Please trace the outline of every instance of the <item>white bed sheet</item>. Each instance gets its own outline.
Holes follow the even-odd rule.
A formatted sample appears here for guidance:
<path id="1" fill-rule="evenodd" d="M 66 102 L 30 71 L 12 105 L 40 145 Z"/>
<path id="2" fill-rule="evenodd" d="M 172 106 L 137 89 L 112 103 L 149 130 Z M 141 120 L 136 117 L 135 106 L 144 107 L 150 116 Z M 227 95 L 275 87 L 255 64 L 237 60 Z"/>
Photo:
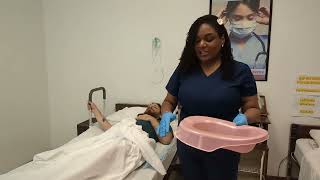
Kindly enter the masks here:
<path id="1" fill-rule="evenodd" d="M 166 170 L 168 170 L 169 167 L 175 155 L 177 150 L 176 145 L 176 139 L 175 137 L 169 145 L 164 145 L 160 143 L 156 143 L 156 147 L 155 151 L 159 156 Z M 164 176 L 163 176 L 156 171 L 151 167 L 145 164 L 138 169 L 129 174 L 126 180 L 162 180 Z M 174 133 L 175 134 L 178 125 L 178 121 L 176 120 L 170 123 Z"/>
<path id="2" fill-rule="evenodd" d="M 175 137 L 169 145 L 164 145 L 158 142 L 156 145 L 155 151 L 159 156 L 166 170 L 168 169 L 175 155 L 177 150 L 176 145 L 176 139 Z M 162 180 L 164 176 L 163 176 L 154 169 L 145 163 L 140 167 L 131 173 L 130 173 L 126 179 L 127 180 L 142 180 L 140 179 L 149 180 Z M 100 129 L 96 128 L 90 128 L 92 129 L 88 130 L 81 134 L 77 137 L 70 141 L 71 142 L 77 141 L 90 137 L 100 134 L 102 132 Z M 176 132 L 177 127 L 178 123 L 177 120 L 170 123 L 174 133 Z M 94 123 L 94 126 L 98 127 L 98 125 Z"/>
<path id="3" fill-rule="evenodd" d="M 130 173 L 126 179 L 127 180 L 142 180 L 140 179 L 149 180 L 162 180 L 163 176 L 154 169 L 146 164 L 145 162 L 144 164 L 137 169 L 131 173 Z M 170 165 L 173 158 L 176 152 L 176 138 L 174 138 L 172 142 L 168 145 L 164 145 L 158 142 L 156 145 L 155 151 L 159 156 L 166 170 L 167 170 Z M 85 139 L 101 134 L 103 132 L 99 127 L 98 129 L 98 124 L 94 124 L 94 126 L 90 128 L 89 129 L 78 136 L 71 140 L 67 143 L 65 145 L 67 144 L 76 142 Z M 34 163 L 30 162 L 17 168 L 11 171 L 12 173 L 17 172 L 21 172 L 26 171 L 29 169 L 42 168 L 40 167 Z M 173 132 L 175 132 L 177 128 L 177 120 L 170 123 L 173 130 Z"/>
<path id="4" fill-rule="evenodd" d="M 303 158 L 301 162 L 299 176 L 299 180 L 320 180 L 320 148 L 316 148 L 315 150 L 312 150 L 307 153 Z"/>
<path id="5" fill-rule="evenodd" d="M 296 141 L 295 152 L 294 150 L 294 155 L 297 160 L 299 164 L 300 165 L 304 156 L 309 152 L 318 148 L 319 148 L 315 141 L 313 139 L 305 138 L 301 138 Z"/>
<path id="6" fill-rule="evenodd" d="M 147 164 L 144 164 L 138 169 L 129 174 L 126 180 L 143 180 L 141 179 L 148 180 L 162 180 L 164 176 L 163 176 Z M 177 149 L 176 148 L 176 138 L 174 138 L 170 145 L 163 145 L 159 143 L 157 143 L 156 148 L 156 152 L 159 156 L 166 170 L 168 170 L 169 167 L 173 159 Z"/>

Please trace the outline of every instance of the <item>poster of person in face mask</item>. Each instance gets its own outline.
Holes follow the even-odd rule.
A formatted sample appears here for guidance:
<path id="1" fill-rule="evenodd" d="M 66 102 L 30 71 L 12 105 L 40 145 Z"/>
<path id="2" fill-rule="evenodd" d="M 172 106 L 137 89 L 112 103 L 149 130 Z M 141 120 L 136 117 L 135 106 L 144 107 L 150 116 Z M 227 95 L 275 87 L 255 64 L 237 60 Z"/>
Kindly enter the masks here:
<path id="1" fill-rule="evenodd" d="M 210 14 L 216 15 L 222 19 L 228 31 L 231 43 L 232 51 L 234 59 L 247 64 L 250 68 L 256 80 L 266 81 L 267 79 L 269 52 L 271 21 L 271 16 L 272 0 L 210 0 Z"/>

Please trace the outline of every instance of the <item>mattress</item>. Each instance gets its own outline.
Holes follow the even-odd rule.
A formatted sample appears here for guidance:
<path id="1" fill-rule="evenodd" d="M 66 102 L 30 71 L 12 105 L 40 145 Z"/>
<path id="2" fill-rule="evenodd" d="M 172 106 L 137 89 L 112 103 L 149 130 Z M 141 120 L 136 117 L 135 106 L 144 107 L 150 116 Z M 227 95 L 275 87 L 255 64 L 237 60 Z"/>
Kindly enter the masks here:
<path id="1" fill-rule="evenodd" d="M 301 138 L 296 141 L 295 152 L 294 150 L 294 155 L 299 164 L 301 164 L 301 162 L 305 154 L 309 152 L 318 148 L 320 148 L 319 147 L 313 139 Z"/>
<path id="2" fill-rule="evenodd" d="M 156 145 L 155 151 L 159 156 L 166 170 L 167 170 L 171 163 L 172 159 L 173 159 L 177 149 L 176 148 L 176 139 L 175 137 L 169 145 L 164 145 L 158 142 Z M 131 173 L 130 173 L 126 179 L 127 180 L 131 180 L 135 179 L 140 180 L 140 179 L 151 180 L 160 180 L 164 177 L 161 175 L 155 170 L 146 163 L 142 165 L 137 169 Z M 67 143 L 62 146 L 64 146 L 70 143 L 72 143 L 92 137 L 100 134 L 103 132 L 99 127 L 99 125 L 95 123 L 95 124 L 86 131 L 84 132 Z M 41 168 L 41 166 L 31 162 L 28 163 L 17 168 L 11 171 L 11 173 L 16 172 L 21 172 L 25 171 L 29 169 L 34 169 Z M 172 123 L 171 121 L 171 126 L 174 132 L 176 131 L 177 127 L 177 121 L 173 121 Z"/>

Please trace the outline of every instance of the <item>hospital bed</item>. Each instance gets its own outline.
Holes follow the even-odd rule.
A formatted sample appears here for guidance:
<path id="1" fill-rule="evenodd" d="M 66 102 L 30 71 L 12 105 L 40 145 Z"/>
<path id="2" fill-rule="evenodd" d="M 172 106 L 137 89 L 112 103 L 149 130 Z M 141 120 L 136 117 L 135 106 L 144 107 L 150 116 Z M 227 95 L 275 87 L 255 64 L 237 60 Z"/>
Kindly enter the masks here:
<path id="1" fill-rule="evenodd" d="M 309 134 L 310 130 L 315 129 L 320 129 L 320 126 L 311 125 L 295 124 L 291 124 L 290 134 L 289 145 L 288 153 L 287 174 L 287 179 L 298 179 L 299 173 L 303 159 L 308 153 L 312 153 L 320 150 L 319 145 Z M 312 169 L 317 169 L 320 173 L 320 165 L 318 168 L 315 164 L 310 164 L 312 167 Z M 314 160 L 320 162 L 320 156 L 313 156 Z"/>
<path id="2" fill-rule="evenodd" d="M 126 176 L 125 180 L 163 180 L 164 176 L 158 172 L 146 162 L 140 166 L 133 171 L 127 176 Z M 176 141 L 175 137 L 169 145 L 164 145 L 158 142 L 155 147 L 155 151 L 158 155 L 163 164 L 165 169 L 168 170 L 171 163 L 175 156 L 176 152 Z M 79 135 L 60 147 L 67 146 L 68 144 L 72 144 L 82 140 L 88 139 L 92 137 L 96 137 L 104 132 L 98 127 L 100 126 L 96 123 L 93 123 L 89 129 L 85 130 L 83 124 L 85 123 L 79 123 L 78 126 L 78 130 L 82 131 Z M 27 171 L 36 171 L 42 168 L 42 164 L 30 162 L 15 169 L 7 173 L 10 174 L 22 174 Z M 129 112 L 125 110 L 135 109 L 131 106 L 137 106 L 137 104 L 116 104 L 116 112 L 109 116 L 115 115 L 121 111 L 119 110 L 123 110 L 123 112 Z M 170 125 L 175 133 L 177 126 L 177 121 L 174 121 Z M 115 124 L 118 122 L 112 122 L 111 120 L 110 124 Z M 134 110 L 129 113 L 136 114 Z M 167 174 L 164 178 L 167 178 L 169 174 Z M 143 109 L 140 109 L 139 112 L 143 111 Z M 88 120 L 86 124 L 89 124 Z M 146 106 L 144 105 L 138 105 L 141 106 Z M 1 175 L 0 178 L 2 180 Z M 137 109 L 139 108 L 134 108 Z M 108 115 L 107 118 L 108 120 Z"/>
<path id="3" fill-rule="evenodd" d="M 163 163 L 164 166 L 167 171 L 167 175 L 163 176 L 157 172 L 157 171 L 150 167 L 144 164 L 139 168 L 131 173 L 126 179 L 127 180 L 131 180 L 135 179 L 140 180 L 140 179 L 149 180 L 157 180 L 168 179 L 170 176 L 172 170 L 176 168 L 176 166 L 174 163 L 177 157 L 176 156 L 176 139 L 175 137 L 169 145 L 164 145 L 158 142 L 156 145 L 156 149 L 155 150 L 158 155 Z M 89 120 L 87 120 L 77 125 L 77 132 L 79 136 L 75 138 L 85 138 L 89 136 L 95 135 L 98 133 L 92 132 L 87 130 L 89 126 Z M 140 107 L 144 107 L 148 106 L 145 104 L 123 103 L 116 103 L 115 106 L 115 111 L 118 112 L 126 108 L 134 107 L 135 108 Z M 177 121 L 172 121 L 171 126 L 174 132 L 174 134 L 177 128 Z M 112 124 L 117 123 L 112 121 L 108 121 Z M 96 121 L 93 117 L 92 121 L 96 123 Z M 108 115 L 107 118 L 108 120 Z"/>

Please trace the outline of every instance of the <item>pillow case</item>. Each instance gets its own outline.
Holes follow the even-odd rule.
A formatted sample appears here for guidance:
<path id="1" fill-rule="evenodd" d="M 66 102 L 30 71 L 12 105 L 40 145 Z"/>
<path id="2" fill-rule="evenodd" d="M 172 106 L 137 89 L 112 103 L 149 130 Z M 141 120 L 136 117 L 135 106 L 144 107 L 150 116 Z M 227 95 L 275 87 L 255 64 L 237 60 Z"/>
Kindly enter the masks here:
<path id="1" fill-rule="evenodd" d="M 309 133 L 310 135 L 318 145 L 319 147 L 320 145 L 320 130 L 314 129 L 312 129 L 312 131 L 311 129 Z"/>
<path id="2" fill-rule="evenodd" d="M 127 108 L 122 109 L 111 114 L 107 116 L 106 117 L 107 120 L 112 124 L 119 122 L 124 119 L 127 118 L 136 118 L 139 113 L 143 113 L 146 109 L 146 107 L 129 107 L 131 108 L 125 107 Z"/>

